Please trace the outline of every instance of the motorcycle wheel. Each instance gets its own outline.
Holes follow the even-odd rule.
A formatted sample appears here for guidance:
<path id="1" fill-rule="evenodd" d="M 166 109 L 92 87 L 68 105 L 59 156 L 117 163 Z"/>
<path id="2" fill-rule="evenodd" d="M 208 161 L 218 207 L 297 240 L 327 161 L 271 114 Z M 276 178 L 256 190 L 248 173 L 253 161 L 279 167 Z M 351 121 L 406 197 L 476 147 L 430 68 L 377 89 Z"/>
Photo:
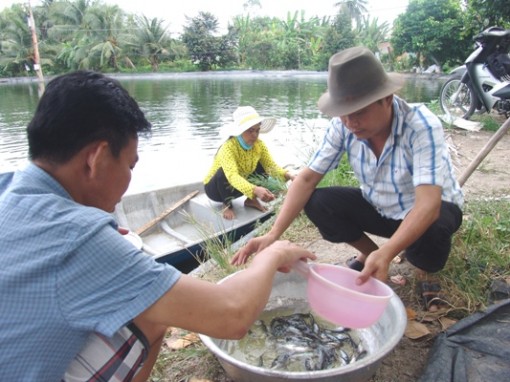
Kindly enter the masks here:
<path id="1" fill-rule="evenodd" d="M 462 83 L 459 78 L 451 78 L 442 85 L 440 92 L 440 104 L 441 108 L 445 114 L 450 116 L 454 119 L 461 118 L 468 120 L 474 112 L 476 108 L 476 98 L 469 84 Z"/>

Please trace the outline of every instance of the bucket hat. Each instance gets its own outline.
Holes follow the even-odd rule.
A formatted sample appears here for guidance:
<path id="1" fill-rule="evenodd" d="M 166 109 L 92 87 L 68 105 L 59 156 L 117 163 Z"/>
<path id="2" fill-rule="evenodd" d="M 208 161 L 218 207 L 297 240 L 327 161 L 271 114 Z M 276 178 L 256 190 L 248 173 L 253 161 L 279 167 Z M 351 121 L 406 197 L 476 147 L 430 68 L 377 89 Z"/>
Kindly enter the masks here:
<path id="1" fill-rule="evenodd" d="M 229 136 L 237 136 L 242 134 L 242 133 L 258 123 L 261 123 L 260 133 L 267 133 L 272 130 L 276 122 L 276 118 L 269 118 L 261 117 L 253 107 L 249 106 L 240 106 L 234 111 L 233 116 L 234 120 L 232 124 L 226 126 L 225 133 Z"/>
<path id="2" fill-rule="evenodd" d="M 330 58 L 328 69 L 328 90 L 319 98 L 318 105 L 319 110 L 330 117 L 343 116 L 353 113 L 385 97 L 394 93 L 404 85 L 404 77 L 395 73 L 386 73 L 381 63 L 369 49 L 364 47 L 352 47 L 337 53 Z"/>

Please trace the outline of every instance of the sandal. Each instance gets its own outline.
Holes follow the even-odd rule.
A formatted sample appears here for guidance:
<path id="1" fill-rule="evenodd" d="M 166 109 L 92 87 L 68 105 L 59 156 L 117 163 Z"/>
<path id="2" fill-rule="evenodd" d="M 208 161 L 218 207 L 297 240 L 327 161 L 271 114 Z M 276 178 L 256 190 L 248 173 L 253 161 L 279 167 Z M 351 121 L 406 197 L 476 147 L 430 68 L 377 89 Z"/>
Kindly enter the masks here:
<path id="1" fill-rule="evenodd" d="M 417 292 L 422 302 L 423 308 L 428 311 L 435 311 L 441 306 L 448 305 L 441 291 L 441 287 L 439 283 L 435 282 L 426 281 L 422 281 L 417 283 Z"/>
<path id="2" fill-rule="evenodd" d="M 346 261 L 346 265 L 351 269 L 361 272 L 364 268 L 364 263 L 361 262 L 357 260 L 356 256 L 354 256 Z"/>

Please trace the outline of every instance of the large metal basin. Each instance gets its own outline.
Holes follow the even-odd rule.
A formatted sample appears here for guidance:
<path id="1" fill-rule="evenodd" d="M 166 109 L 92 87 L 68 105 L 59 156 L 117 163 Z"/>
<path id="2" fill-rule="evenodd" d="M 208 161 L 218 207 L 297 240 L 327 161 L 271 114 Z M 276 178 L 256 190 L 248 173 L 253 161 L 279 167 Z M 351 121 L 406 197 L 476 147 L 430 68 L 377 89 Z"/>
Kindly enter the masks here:
<path id="1" fill-rule="evenodd" d="M 328 381 L 343 382 L 366 381 L 373 376 L 383 360 L 399 342 L 403 336 L 407 321 L 405 309 L 399 297 L 393 294 L 385 311 L 377 323 L 367 328 L 356 330 L 368 353 L 364 358 L 349 365 L 320 371 L 292 372 L 268 369 L 251 365 L 234 358 L 225 352 L 227 341 L 215 339 L 204 335 L 200 335 L 201 340 L 217 358 L 229 377 L 238 382 L 291 381 Z M 306 300 L 306 280 L 295 272 L 285 274 L 278 273 L 274 279 L 272 292 L 266 309 L 273 309 L 284 306 L 291 301 L 301 301 Z"/>

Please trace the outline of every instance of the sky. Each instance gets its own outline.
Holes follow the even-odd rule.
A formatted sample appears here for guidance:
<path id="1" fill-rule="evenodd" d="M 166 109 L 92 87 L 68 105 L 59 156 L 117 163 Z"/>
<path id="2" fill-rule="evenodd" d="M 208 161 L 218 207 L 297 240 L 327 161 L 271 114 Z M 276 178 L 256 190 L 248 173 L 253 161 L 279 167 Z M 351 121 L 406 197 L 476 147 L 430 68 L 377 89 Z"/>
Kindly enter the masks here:
<path id="1" fill-rule="evenodd" d="M 221 0 L 217 1 L 207 0 L 179 0 L 175 1 L 153 0 L 102 0 L 107 3 L 119 5 L 125 11 L 146 16 L 150 18 L 158 17 L 167 23 L 170 33 L 175 34 L 182 32 L 182 28 L 186 23 L 186 16 L 195 17 L 199 11 L 208 11 L 218 18 L 220 31 L 226 31 L 228 23 L 233 17 L 244 13 L 243 5 L 247 0 Z M 261 8 L 250 12 L 250 14 L 262 16 L 274 16 L 280 18 L 286 18 L 288 11 L 305 10 L 305 20 L 315 16 L 333 16 L 337 10 L 333 5 L 340 0 L 260 0 Z M 405 12 L 409 0 L 368 0 L 368 13 L 371 18 L 377 17 L 380 24 L 386 20 L 391 24 L 398 14 Z M 0 10 L 14 3 L 23 3 L 28 0 L 0 0 Z M 32 6 L 40 5 L 40 0 L 31 0 Z"/>

